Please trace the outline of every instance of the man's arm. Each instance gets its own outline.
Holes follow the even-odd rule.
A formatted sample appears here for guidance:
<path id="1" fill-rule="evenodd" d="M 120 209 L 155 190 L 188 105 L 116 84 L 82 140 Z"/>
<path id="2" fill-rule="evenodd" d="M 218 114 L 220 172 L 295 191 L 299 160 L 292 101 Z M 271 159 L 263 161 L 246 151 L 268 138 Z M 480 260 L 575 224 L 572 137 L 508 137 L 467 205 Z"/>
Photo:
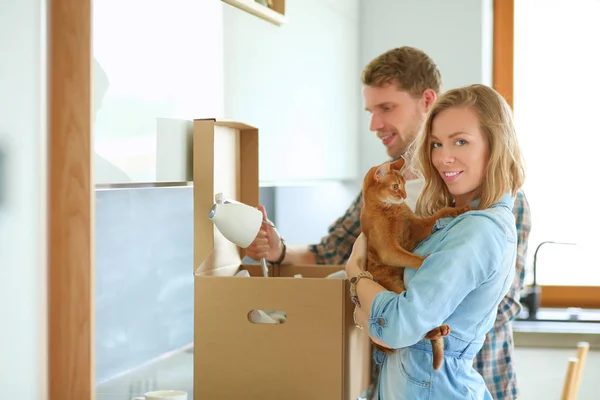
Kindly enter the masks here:
<path id="1" fill-rule="evenodd" d="M 309 246 L 295 245 L 286 245 L 286 253 L 284 258 L 281 264 L 316 264 L 316 259 L 314 253 L 310 250 Z"/>
<path id="2" fill-rule="evenodd" d="M 343 265 L 349 257 L 354 243 L 360 232 L 360 216 L 362 205 L 362 191 L 357 196 L 344 214 L 329 226 L 327 235 L 323 237 L 319 243 L 307 246 L 289 245 L 286 244 L 286 253 L 281 264 L 310 264 L 333 265 Z M 283 250 L 283 246 L 280 247 L 279 255 Z"/>
<path id="3" fill-rule="evenodd" d="M 284 264 L 317 264 L 340 265 L 346 262 L 350 255 L 354 243 L 360 232 L 360 216 L 362 205 L 362 193 L 359 193 L 342 217 L 338 218 L 328 229 L 328 234 L 321 239 L 320 243 L 307 246 L 284 244 L 280 235 L 273 225 L 263 224 L 254 241 L 246 250 L 246 255 L 254 260 L 258 260 L 264 257 L 271 262 L 280 262 Z M 263 214 L 263 218 L 268 221 L 265 209 L 261 206 L 259 208 Z"/>
<path id="4" fill-rule="evenodd" d="M 360 227 L 360 217 L 362 206 L 362 190 L 357 196 L 344 214 L 329 226 L 327 235 L 322 238 L 319 244 L 308 245 L 308 249 L 312 256 L 315 264 L 342 265 L 347 261 L 351 254 L 354 243 L 361 232 Z"/>

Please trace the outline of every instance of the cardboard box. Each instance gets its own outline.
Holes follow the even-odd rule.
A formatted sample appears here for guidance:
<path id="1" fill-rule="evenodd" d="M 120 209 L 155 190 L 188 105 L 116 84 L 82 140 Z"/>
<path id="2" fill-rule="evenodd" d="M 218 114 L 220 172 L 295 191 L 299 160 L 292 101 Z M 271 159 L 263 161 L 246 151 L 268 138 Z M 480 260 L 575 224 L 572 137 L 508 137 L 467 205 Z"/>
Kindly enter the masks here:
<path id="1" fill-rule="evenodd" d="M 354 400 L 368 387 L 371 356 L 367 332 L 355 327 L 352 319 L 353 305 L 349 297 L 349 282 L 342 279 L 324 279 L 327 275 L 340 270 L 343 266 L 296 265 L 269 267 L 269 278 L 263 277 L 259 265 L 241 265 L 243 251 L 225 239 L 208 218 L 208 213 L 214 202 L 214 194 L 224 192 L 227 197 L 254 206 L 259 205 L 258 166 L 258 129 L 240 123 L 197 119 L 194 124 L 194 217 L 195 272 L 194 400 L 243 399 L 294 399 Z M 282 324 L 259 324 L 250 321 L 249 313 L 254 310 L 280 310 L 288 317 Z M 247 270 L 252 277 L 233 277 L 241 269 Z"/>

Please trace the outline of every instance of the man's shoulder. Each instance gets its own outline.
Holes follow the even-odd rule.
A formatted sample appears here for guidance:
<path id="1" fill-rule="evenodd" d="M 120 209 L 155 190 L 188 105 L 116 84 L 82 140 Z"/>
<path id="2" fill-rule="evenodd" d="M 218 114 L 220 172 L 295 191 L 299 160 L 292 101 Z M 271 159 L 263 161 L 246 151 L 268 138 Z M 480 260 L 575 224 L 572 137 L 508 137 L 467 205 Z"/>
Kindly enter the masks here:
<path id="1" fill-rule="evenodd" d="M 529 214 L 530 207 L 526 196 L 524 190 L 520 189 L 516 194 L 513 209 L 513 213 L 516 215 Z"/>

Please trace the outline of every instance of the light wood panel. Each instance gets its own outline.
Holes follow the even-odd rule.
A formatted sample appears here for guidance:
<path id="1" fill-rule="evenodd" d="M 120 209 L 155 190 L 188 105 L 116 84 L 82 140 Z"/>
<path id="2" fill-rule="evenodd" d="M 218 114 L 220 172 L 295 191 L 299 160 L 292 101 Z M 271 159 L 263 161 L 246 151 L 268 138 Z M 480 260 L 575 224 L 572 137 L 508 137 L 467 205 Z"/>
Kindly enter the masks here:
<path id="1" fill-rule="evenodd" d="M 514 83 L 514 0 L 495 0 L 493 8 L 494 15 L 493 22 L 493 86 L 506 100 L 512 109 L 513 107 Z"/>
<path id="2" fill-rule="evenodd" d="M 91 0 L 54 0 L 48 3 L 48 47 L 49 84 L 48 193 L 49 203 L 48 240 L 49 264 L 48 268 L 49 378 L 49 400 L 86 400 L 94 398 L 93 316 L 93 214 L 91 164 Z"/>
<path id="3" fill-rule="evenodd" d="M 559 308 L 575 307 L 588 308 L 592 308 L 596 309 L 600 308 L 600 286 L 553 286 L 545 285 L 541 287 L 541 297 L 540 301 L 542 307 Z"/>
<path id="4" fill-rule="evenodd" d="M 272 8 L 262 5 L 254 0 L 221 0 L 224 2 L 247 12 L 276 25 L 281 25 L 289 22 L 285 16 L 285 0 L 273 0 Z"/>

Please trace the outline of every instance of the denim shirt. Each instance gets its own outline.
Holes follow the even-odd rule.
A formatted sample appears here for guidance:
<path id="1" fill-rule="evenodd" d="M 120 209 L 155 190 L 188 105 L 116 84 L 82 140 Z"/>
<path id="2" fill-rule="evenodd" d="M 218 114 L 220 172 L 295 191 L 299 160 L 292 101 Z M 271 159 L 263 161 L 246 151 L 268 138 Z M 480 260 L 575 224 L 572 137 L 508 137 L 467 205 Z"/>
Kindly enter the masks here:
<path id="1" fill-rule="evenodd" d="M 485 210 L 473 210 L 454 218 L 444 218 L 437 221 L 430 236 L 418 245 L 414 253 L 424 256 L 429 255 L 418 270 L 406 268 L 404 275 L 406 290 L 400 294 L 385 290 L 377 294 L 372 304 L 369 325 L 370 335 L 399 350 L 383 358 L 378 397 L 383 400 L 410 399 L 491 399 L 483 379 L 473 368 L 473 359 L 482 346 L 487 332 L 493 327 L 498 305 L 509 289 L 514 277 L 517 239 L 513 210 L 514 198 L 506 193 L 501 200 Z M 445 338 L 444 362 L 439 371 L 433 371 L 432 364 L 431 341 L 422 339 L 427 332 L 443 324 L 450 325 L 450 335 Z"/>

